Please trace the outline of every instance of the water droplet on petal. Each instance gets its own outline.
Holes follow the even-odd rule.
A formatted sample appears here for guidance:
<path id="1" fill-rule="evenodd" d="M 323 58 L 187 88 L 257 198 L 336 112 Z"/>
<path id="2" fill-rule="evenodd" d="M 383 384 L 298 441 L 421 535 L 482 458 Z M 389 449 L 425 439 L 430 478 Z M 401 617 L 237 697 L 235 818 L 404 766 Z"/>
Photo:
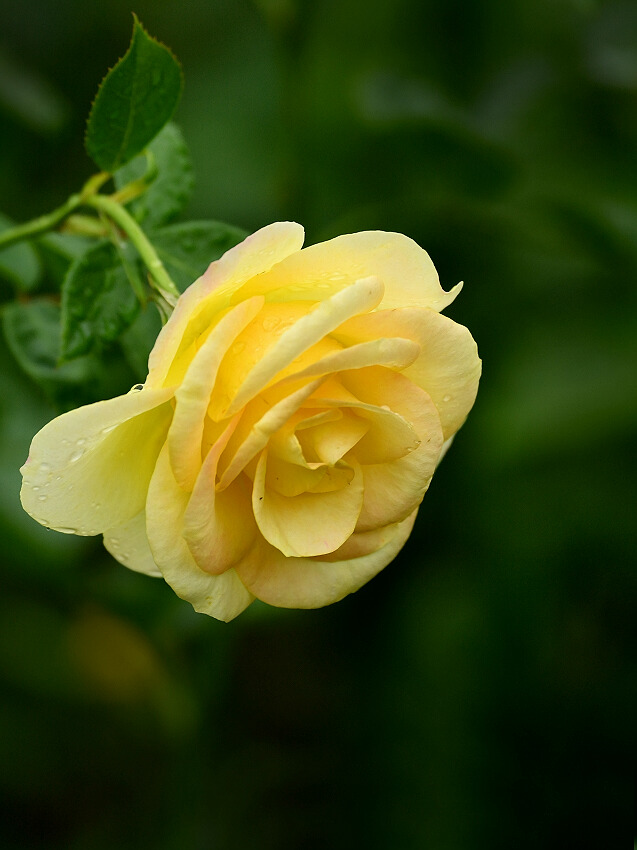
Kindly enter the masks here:
<path id="1" fill-rule="evenodd" d="M 33 486 L 32 489 L 34 492 L 38 492 L 40 489 L 40 487 L 38 486 Z"/>
<path id="2" fill-rule="evenodd" d="M 114 430 L 117 426 L 116 424 L 109 426 L 102 429 L 101 433 L 103 434 L 107 434 Z"/>
<path id="3" fill-rule="evenodd" d="M 43 495 L 38 496 L 38 500 L 41 501 L 45 501 L 47 498 L 47 496 L 43 494 Z"/>
<path id="4" fill-rule="evenodd" d="M 452 400 L 452 396 L 447 394 L 443 396 L 443 402 L 447 403 L 448 402 Z"/>
<path id="5" fill-rule="evenodd" d="M 269 332 L 275 330 L 281 323 L 280 319 L 274 316 L 263 318 L 262 324 L 264 331 Z"/>
<path id="6" fill-rule="evenodd" d="M 72 456 L 71 454 L 70 461 L 72 463 L 77 462 L 83 455 L 84 454 L 83 450 L 77 450 Z"/>
<path id="7" fill-rule="evenodd" d="M 232 346 L 231 353 L 234 354 L 238 354 L 242 352 L 245 348 L 246 344 L 242 341 L 238 341 Z"/>
<path id="8" fill-rule="evenodd" d="M 130 392 L 138 392 L 144 389 L 144 384 L 140 383 L 136 384 L 131 388 Z"/>
<path id="9" fill-rule="evenodd" d="M 51 470 L 50 466 L 46 463 L 41 463 L 40 467 L 40 471 L 43 473 L 47 473 Z"/>
<path id="10" fill-rule="evenodd" d="M 62 533 L 71 534 L 75 534 L 77 533 L 75 528 L 67 527 L 58 527 L 56 530 Z"/>

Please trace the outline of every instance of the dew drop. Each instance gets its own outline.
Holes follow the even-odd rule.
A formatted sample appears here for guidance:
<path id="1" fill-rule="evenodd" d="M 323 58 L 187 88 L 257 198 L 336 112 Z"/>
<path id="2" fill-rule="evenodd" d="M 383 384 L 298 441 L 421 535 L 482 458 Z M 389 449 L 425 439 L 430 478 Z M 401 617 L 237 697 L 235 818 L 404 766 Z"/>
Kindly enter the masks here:
<path id="1" fill-rule="evenodd" d="M 262 322 L 263 329 L 267 332 L 273 331 L 278 327 L 280 323 L 280 319 L 276 317 L 265 317 Z"/>
<path id="2" fill-rule="evenodd" d="M 111 547 L 115 549 L 119 548 L 119 539 L 115 538 L 110 538 L 110 543 Z"/>
<path id="3" fill-rule="evenodd" d="M 86 440 L 85 438 L 81 438 L 76 441 L 76 445 L 79 447 L 80 447 L 86 444 Z"/>
<path id="4" fill-rule="evenodd" d="M 32 489 L 34 492 L 38 492 L 40 489 L 40 487 L 38 486 L 33 486 Z"/>
<path id="5" fill-rule="evenodd" d="M 45 501 L 47 498 L 47 496 L 43 494 L 43 495 L 38 496 L 38 500 L 41 501 Z"/>
<path id="6" fill-rule="evenodd" d="M 78 531 L 74 528 L 68 527 L 58 527 L 56 530 L 62 533 L 69 534 L 76 534 L 77 532 Z"/>
<path id="7" fill-rule="evenodd" d="M 448 395 L 443 396 L 443 402 L 448 402 L 452 400 L 452 396 L 447 394 Z"/>
<path id="8" fill-rule="evenodd" d="M 131 388 L 130 392 L 138 392 L 144 389 L 144 384 L 140 383 L 139 383 L 137 384 L 136 384 Z"/>
<path id="9" fill-rule="evenodd" d="M 41 463 L 40 467 L 40 471 L 43 473 L 47 473 L 50 471 L 51 467 L 46 463 Z"/>
<path id="10" fill-rule="evenodd" d="M 238 354 L 242 352 L 245 348 L 246 344 L 242 341 L 238 341 L 232 346 L 231 353 L 234 354 Z"/>
<path id="11" fill-rule="evenodd" d="M 82 457 L 84 453 L 83 450 L 77 450 L 70 458 L 70 462 L 72 463 L 76 462 Z"/>
<path id="12" fill-rule="evenodd" d="M 109 426 L 102 429 L 101 433 L 103 434 L 107 434 L 114 430 L 117 426 L 116 424 Z"/>

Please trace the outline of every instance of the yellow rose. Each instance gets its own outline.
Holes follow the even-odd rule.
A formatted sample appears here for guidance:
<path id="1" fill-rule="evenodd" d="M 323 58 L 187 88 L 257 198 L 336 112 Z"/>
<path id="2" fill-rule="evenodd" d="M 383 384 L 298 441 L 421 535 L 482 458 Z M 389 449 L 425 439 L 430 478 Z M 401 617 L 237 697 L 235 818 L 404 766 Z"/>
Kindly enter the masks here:
<path id="1" fill-rule="evenodd" d="M 214 263 L 181 297 L 150 354 L 148 378 L 128 394 L 68 412 L 49 423 L 35 437 L 23 471 L 22 505 L 39 523 L 59 531 L 84 535 L 104 534 L 104 544 L 117 560 L 133 570 L 162 577 L 197 610 L 227 621 L 238 615 L 255 597 L 276 606 L 314 608 L 338 601 L 364 584 L 394 558 L 410 534 L 419 505 L 446 446 L 465 419 L 475 399 L 481 366 L 469 330 L 440 314 L 460 290 L 443 291 L 430 258 L 416 243 L 399 233 L 367 232 L 347 235 L 304 249 L 302 226 L 285 221 L 261 229 Z"/>

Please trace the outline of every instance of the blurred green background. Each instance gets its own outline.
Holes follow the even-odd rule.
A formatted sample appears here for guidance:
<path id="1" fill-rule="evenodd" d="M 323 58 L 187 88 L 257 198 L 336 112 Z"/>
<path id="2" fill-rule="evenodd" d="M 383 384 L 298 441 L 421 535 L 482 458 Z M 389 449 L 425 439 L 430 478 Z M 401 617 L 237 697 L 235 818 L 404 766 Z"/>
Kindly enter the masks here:
<path id="1" fill-rule="evenodd" d="M 257 603 L 230 626 L 196 614 L 164 584 L 129 572 L 110 559 L 99 542 L 46 532 L 20 511 L 18 472 L 32 436 L 56 411 L 1 345 L 0 386 L 1 581 L 0 606 L 0 746 L 3 848 L 46 850 L 376 848 L 439 850 L 630 846 L 637 696 L 635 439 L 637 407 L 637 3 L 623 0 L 202 0 L 138 0 L 134 8 L 150 32 L 170 45 L 185 66 L 186 88 L 176 117 L 191 147 L 198 181 L 188 216 L 218 218 L 252 230 L 278 218 L 301 221 L 311 243 L 345 232 L 373 228 L 405 232 L 429 250 L 446 289 L 464 278 L 466 288 L 447 314 L 472 329 L 485 365 L 479 401 L 425 497 L 414 535 L 398 559 L 360 592 L 327 609 L 309 612 L 274 610 Z M 82 147 L 83 124 L 99 80 L 126 48 L 132 26 L 129 3 L 26 0 L 0 6 L 0 210 L 20 222 L 56 206 L 92 172 Z M 144 378 L 116 361 L 95 393 L 113 394 Z"/>

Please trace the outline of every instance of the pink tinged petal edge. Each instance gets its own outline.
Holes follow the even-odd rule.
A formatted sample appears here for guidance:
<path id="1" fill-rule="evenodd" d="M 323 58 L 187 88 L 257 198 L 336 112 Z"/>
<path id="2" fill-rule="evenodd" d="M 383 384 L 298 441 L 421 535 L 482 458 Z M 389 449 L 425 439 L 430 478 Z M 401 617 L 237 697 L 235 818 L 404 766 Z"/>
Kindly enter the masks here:
<path id="1" fill-rule="evenodd" d="M 181 295 L 169 320 L 160 332 L 149 358 L 148 386 L 162 386 L 178 351 L 187 327 L 193 316 L 206 300 L 213 297 L 219 301 L 219 311 L 228 306 L 232 292 L 248 280 L 267 271 L 286 257 L 300 250 L 304 240 L 304 228 L 295 222 L 278 222 L 267 226 L 250 235 L 241 243 L 228 251 L 218 260 L 212 263 L 203 275 L 198 279 Z"/>
<path id="2" fill-rule="evenodd" d="M 178 596 L 190 602 L 197 611 L 227 622 L 236 617 L 253 601 L 254 597 L 243 584 L 233 568 L 220 575 L 210 575 L 199 568 L 195 562 L 183 536 L 183 517 L 190 497 L 178 485 L 171 470 L 168 449 L 165 444 L 160 454 L 149 486 L 146 513 L 146 524 L 149 543 L 153 558 L 164 578 Z"/>
<path id="3" fill-rule="evenodd" d="M 380 310 L 408 306 L 429 307 L 440 312 L 455 299 L 462 287 L 461 282 L 447 292 L 442 289 L 434 266 L 427 252 L 415 242 L 402 234 L 382 231 L 365 231 L 340 236 L 325 242 L 313 245 L 291 254 L 261 277 L 245 284 L 245 294 L 265 294 L 268 300 L 288 300 L 290 290 L 299 298 L 324 298 L 327 292 L 335 292 L 349 281 L 374 276 L 382 280 L 385 290 Z"/>
<path id="4" fill-rule="evenodd" d="M 172 416 L 172 408 L 168 403 L 173 393 L 170 389 L 154 390 L 145 389 L 69 411 L 48 423 L 33 439 L 28 460 L 22 468 L 23 480 L 21 498 L 24 509 L 41 524 L 59 531 L 84 535 L 95 535 L 127 522 L 144 508 L 147 487 Z"/>
<path id="5" fill-rule="evenodd" d="M 177 481 L 185 490 L 191 490 L 201 467 L 201 447 L 205 418 L 210 401 L 211 394 L 220 364 L 229 347 L 240 333 L 257 314 L 264 302 L 263 297 L 256 297 L 238 305 L 223 317 L 210 334 L 191 362 L 184 379 L 175 394 L 175 412 L 168 436 L 171 464 Z"/>
<path id="6" fill-rule="evenodd" d="M 338 561 L 290 557 L 286 557 L 277 549 L 262 540 L 237 567 L 237 571 L 245 585 L 256 597 L 271 605 L 287 608 L 319 608 L 336 602 L 358 589 L 377 574 L 394 559 L 410 535 L 418 509 L 398 524 L 382 529 L 374 539 L 377 548 L 367 554 Z"/>
<path id="7" fill-rule="evenodd" d="M 117 561 L 132 570 L 153 577 L 161 577 L 161 573 L 154 561 L 147 539 L 145 511 L 142 511 L 126 523 L 115 527 L 104 533 L 104 546 Z"/>

